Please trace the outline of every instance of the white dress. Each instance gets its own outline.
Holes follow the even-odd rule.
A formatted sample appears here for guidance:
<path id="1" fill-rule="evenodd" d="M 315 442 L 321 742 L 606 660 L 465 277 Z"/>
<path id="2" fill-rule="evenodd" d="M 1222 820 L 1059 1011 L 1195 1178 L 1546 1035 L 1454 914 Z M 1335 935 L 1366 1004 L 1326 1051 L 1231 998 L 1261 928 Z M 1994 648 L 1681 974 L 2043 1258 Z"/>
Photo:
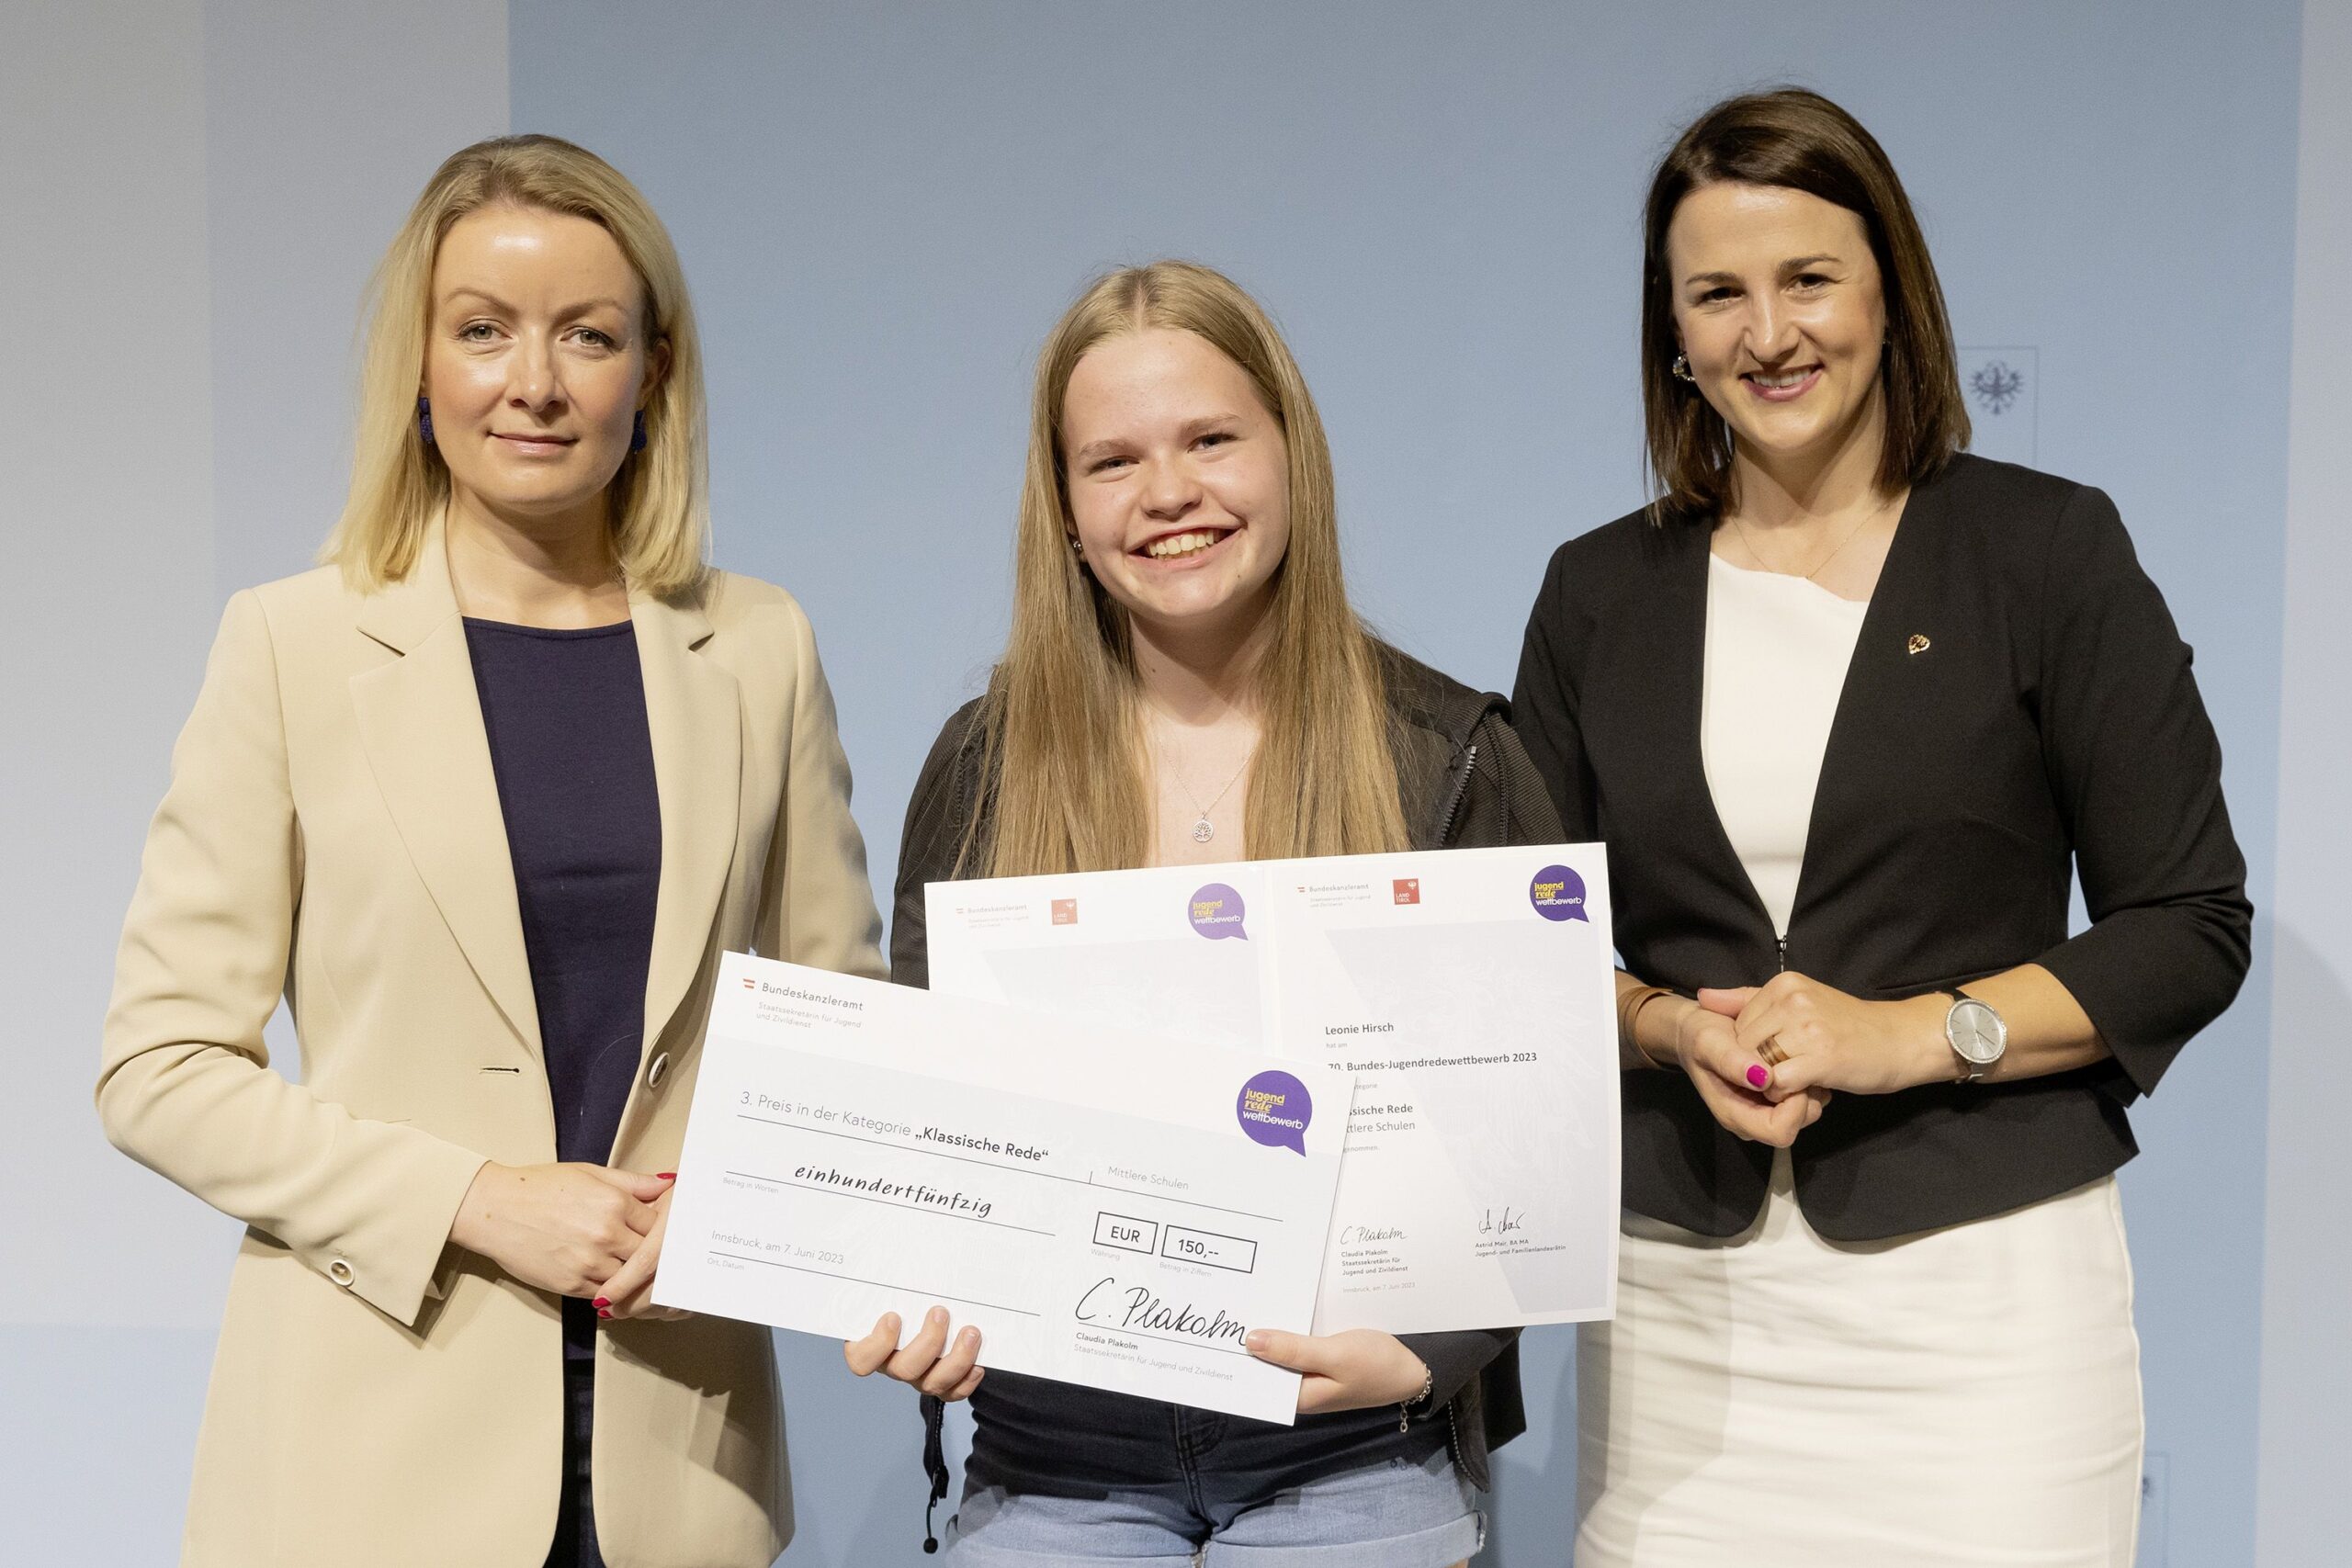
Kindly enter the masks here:
<path id="1" fill-rule="evenodd" d="M 1719 1240 L 1626 1213 L 1616 1319 L 1586 1326 L 1579 1338 L 1579 1568 L 2130 1568 L 2134 1550 L 2143 1423 L 2130 1265 L 2113 1178 L 1988 1219 L 1875 1243 L 1833 1243 L 1814 1233 L 1796 1204 L 1787 1154 L 1780 1153 L 1760 1218 L 1743 1235 Z M 1718 816 L 1779 931 L 1786 931 L 1827 733 L 1865 610 L 1804 579 L 1747 570 L 1711 560 L 1702 727 L 1707 776 Z"/>

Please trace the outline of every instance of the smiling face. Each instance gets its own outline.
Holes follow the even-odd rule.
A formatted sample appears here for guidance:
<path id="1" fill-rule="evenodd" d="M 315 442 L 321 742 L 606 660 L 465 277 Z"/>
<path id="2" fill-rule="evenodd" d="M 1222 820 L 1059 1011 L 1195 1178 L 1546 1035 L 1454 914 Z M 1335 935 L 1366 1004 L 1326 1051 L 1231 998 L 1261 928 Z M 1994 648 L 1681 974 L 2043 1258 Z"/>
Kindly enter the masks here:
<path id="1" fill-rule="evenodd" d="M 1288 464 L 1283 431 L 1244 369 L 1205 340 L 1189 332 L 1156 327 L 1109 338 L 1079 358 L 1065 390 L 1059 432 L 1070 511 L 1084 557 L 1098 581 L 1148 635 L 1246 638 L 1261 617 L 1289 540 Z"/>
<path id="2" fill-rule="evenodd" d="M 454 505 L 542 525 L 603 523 L 605 491 L 628 452 L 635 417 L 666 363 L 666 350 L 648 342 L 643 286 L 611 233 L 586 219 L 509 205 L 491 205 L 452 224 L 436 252 L 423 389 L 430 403 L 435 443 L 451 475 Z"/>
<path id="3" fill-rule="evenodd" d="M 1768 467 L 1811 462 L 1862 442 L 1874 456 L 1884 416 L 1879 379 L 1887 324 L 1880 272 L 1860 214 L 1809 194 L 1786 187 L 1724 183 L 1700 186 L 1679 203 L 1667 232 L 1666 254 L 1677 334 L 1697 389 L 1729 425 L 1741 457 Z"/>

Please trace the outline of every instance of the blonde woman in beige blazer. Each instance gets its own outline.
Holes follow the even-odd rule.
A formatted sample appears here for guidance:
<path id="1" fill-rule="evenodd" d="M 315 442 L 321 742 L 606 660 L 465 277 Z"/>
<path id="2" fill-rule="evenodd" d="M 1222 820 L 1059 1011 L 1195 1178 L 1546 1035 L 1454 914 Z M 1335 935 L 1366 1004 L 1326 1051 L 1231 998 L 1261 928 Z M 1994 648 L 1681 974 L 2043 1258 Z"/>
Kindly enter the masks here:
<path id="1" fill-rule="evenodd" d="M 427 187 L 386 263 L 366 377 L 354 495 L 322 569 L 232 599 L 150 836 L 120 950 L 96 1101 L 118 1146 L 245 1224 L 198 1449 L 182 1562 L 201 1566 L 766 1568 L 790 1538 L 791 1506 L 775 1366 L 764 1327 L 653 1308 L 648 1297 L 718 954 L 739 948 L 854 973 L 884 973 L 846 765 L 808 620 L 781 589 L 705 568 L 700 363 L 680 269 L 662 226 L 626 180 L 590 153 L 547 138 L 500 138 L 455 155 Z M 478 651 L 487 635 L 633 637 L 650 782 L 642 1032 L 591 1064 L 616 1119 L 606 1158 L 561 1162 L 537 932 L 520 846 L 548 837 L 527 818 Z M 262 1029 L 284 993 L 301 1044 L 299 1084 L 269 1068 Z M 563 1301 L 595 1302 L 592 1348 L 567 1359 Z"/>

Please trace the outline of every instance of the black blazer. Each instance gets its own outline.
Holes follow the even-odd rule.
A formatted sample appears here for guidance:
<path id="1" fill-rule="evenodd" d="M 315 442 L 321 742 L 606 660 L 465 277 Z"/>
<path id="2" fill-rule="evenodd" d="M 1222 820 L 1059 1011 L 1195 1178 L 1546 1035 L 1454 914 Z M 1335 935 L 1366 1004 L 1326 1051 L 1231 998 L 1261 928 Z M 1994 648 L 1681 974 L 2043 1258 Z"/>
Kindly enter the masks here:
<path id="1" fill-rule="evenodd" d="M 1834 1240 L 1872 1240 L 1989 1215 L 2069 1190 L 2114 1170 L 2137 1151 L 2124 1111 L 2234 996 L 2248 965 L 2251 909 L 2221 789 L 2221 755 L 2174 623 L 2105 494 L 2040 472 L 1963 456 L 1912 491 L 1865 617 L 1826 747 L 1784 952 L 1717 818 L 1702 765 L 1701 704 L 1710 528 L 1630 514 L 1556 550 L 1527 628 L 1514 705 L 1517 727 L 1573 838 L 1600 838 L 1609 848 L 1617 950 L 1632 974 L 1678 989 L 1760 983 L 1786 966 L 1864 998 L 1896 999 L 2038 961 L 2069 988 L 2114 1054 L 2084 1070 L 2012 1083 L 1930 1085 L 1887 1096 L 1839 1095 L 1791 1150 L 1800 1202 L 1815 1229 Z M 1734 1235 L 1754 1222 L 1765 1196 L 1772 1151 L 1722 1131 L 1681 1073 L 1625 1074 L 1624 1201 L 1635 1212 L 1711 1235 Z M 2070 862 L 2082 883 L 2093 925 L 2067 936 Z"/>

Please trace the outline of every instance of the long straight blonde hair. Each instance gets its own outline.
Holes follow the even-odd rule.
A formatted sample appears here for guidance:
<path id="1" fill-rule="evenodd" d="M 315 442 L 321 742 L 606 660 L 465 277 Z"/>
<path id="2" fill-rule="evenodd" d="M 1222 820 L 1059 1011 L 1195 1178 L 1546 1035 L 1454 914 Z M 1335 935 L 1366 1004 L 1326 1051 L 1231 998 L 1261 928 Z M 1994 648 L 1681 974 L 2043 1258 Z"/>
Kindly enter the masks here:
<path id="1" fill-rule="evenodd" d="M 1139 690 L 1128 616 L 1083 568 L 1066 542 L 1073 526 L 1060 434 L 1066 391 L 1075 366 L 1089 350 L 1114 337 L 1160 327 L 1195 333 L 1240 367 L 1284 433 L 1290 543 L 1272 581 L 1272 637 L 1253 672 L 1261 733 L 1249 773 L 1243 854 L 1255 859 L 1408 848 L 1378 646 L 1348 605 L 1340 556 L 1331 463 L 1324 429 L 1297 365 L 1268 314 L 1231 279 L 1196 263 L 1163 261 L 1106 274 L 1089 286 L 1052 331 L 1038 358 L 1018 527 L 1012 632 L 981 707 L 982 773 L 992 808 L 976 814 L 960 859 L 991 875 L 1132 868 L 1148 862 L 1153 808 L 1141 736 Z"/>
<path id="2" fill-rule="evenodd" d="M 611 525 L 615 555 L 631 584 L 664 599 L 692 591 L 705 572 L 708 538 L 706 414 L 699 343 L 681 263 L 665 229 L 636 186 L 603 159 L 568 141 L 537 134 L 483 140 L 453 154 L 428 181 L 377 271 L 362 374 L 352 483 L 345 509 L 322 553 L 356 591 L 371 591 L 407 577 L 431 522 L 449 494 L 449 472 L 438 452 L 422 438 L 415 412 L 432 310 L 432 279 L 439 245 L 452 226 L 469 213 L 502 202 L 586 219 L 609 231 L 637 274 L 644 291 L 648 345 L 667 344 L 669 364 L 644 410 L 647 445 L 625 459 L 612 484 Z"/>

